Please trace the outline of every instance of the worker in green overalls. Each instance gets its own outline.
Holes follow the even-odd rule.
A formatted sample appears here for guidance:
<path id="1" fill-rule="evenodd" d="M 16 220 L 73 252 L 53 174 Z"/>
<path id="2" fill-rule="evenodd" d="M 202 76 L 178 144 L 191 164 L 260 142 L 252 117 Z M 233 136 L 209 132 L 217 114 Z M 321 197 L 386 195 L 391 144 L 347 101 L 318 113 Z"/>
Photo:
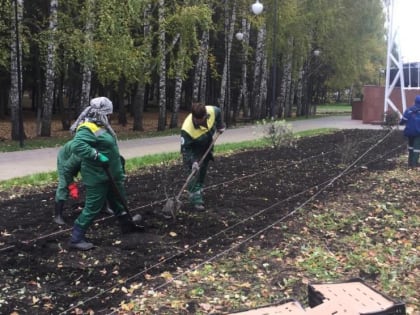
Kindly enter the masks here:
<path id="1" fill-rule="evenodd" d="M 134 224 L 130 215 L 125 210 L 124 205 L 110 184 L 110 180 L 107 175 L 104 168 L 107 168 L 112 176 L 121 197 L 125 199 L 124 177 L 123 166 L 120 157 L 116 134 L 109 124 L 108 117 L 113 111 L 113 106 L 111 101 L 105 97 L 98 97 L 91 100 L 90 104 L 80 115 L 74 124 L 72 125 L 71 130 L 76 132 L 72 142 L 71 148 L 72 152 L 81 158 L 81 170 L 82 180 L 86 188 L 86 196 L 85 205 L 81 213 L 74 222 L 70 243 L 70 247 L 81 250 L 89 250 L 95 246 L 86 240 L 85 235 L 86 231 L 92 223 L 104 204 L 108 202 L 109 207 L 113 210 L 121 225 L 122 233 L 129 233 L 139 231 L 138 227 Z"/>
<path id="2" fill-rule="evenodd" d="M 74 200 L 78 200 L 79 196 L 79 187 L 75 180 L 75 179 L 80 171 L 81 165 L 81 159 L 71 151 L 71 139 L 61 147 L 57 155 L 57 165 L 58 185 L 56 190 L 55 199 L 54 220 L 57 224 L 62 225 L 66 224 L 63 218 L 63 214 L 65 202 L 68 200 L 69 196 Z M 106 202 L 102 208 L 102 212 L 109 214 L 113 214 L 113 211 L 108 206 Z M 124 167 L 124 158 L 120 157 Z"/>
<path id="3" fill-rule="evenodd" d="M 225 126 L 222 121 L 221 110 L 215 106 L 206 106 L 200 103 L 193 103 L 191 112 L 185 119 L 181 128 L 181 151 L 183 159 L 183 163 L 187 171 L 197 170 L 198 173 L 193 180 L 189 183 L 187 187 L 189 194 L 189 201 L 196 211 L 204 211 L 205 209 L 202 194 L 202 190 L 207 171 L 209 161 L 213 159 L 212 148 L 199 167 L 198 163 L 211 144 L 216 130 L 221 133 L 225 130 Z"/>
<path id="4" fill-rule="evenodd" d="M 77 198 L 77 184 L 73 183 L 75 178 L 79 172 L 81 167 L 81 159 L 77 155 L 73 154 L 71 150 L 71 144 L 72 144 L 71 140 L 66 143 L 60 149 L 57 155 L 57 162 L 58 184 L 56 191 L 55 198 L 55 205 L 54 220 L 57 224 L 64 225 L 65 223 L 62 216 L 63 214 L 64 204 L 67 199 L 68 201 L 69 194 L 69 190 L 72 198 Z"/>

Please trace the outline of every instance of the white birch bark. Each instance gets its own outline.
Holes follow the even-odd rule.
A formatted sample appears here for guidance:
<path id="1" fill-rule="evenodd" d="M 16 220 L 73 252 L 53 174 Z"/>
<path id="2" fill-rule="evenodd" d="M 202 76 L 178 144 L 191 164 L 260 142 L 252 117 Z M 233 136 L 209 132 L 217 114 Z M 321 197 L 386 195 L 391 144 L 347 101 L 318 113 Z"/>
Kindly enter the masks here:
<path id="1" fill-rule="evenodd" d="M 266 53 L 264 49 L 263 51 L 263 61 L 261 79 L 260 87 L 259 104 L 260 112 L 259 119 L 264 118 L 267 116 L 267 108 L 266 103 L 267 105 L 268 85 L 269 70 L 268 65 L 268 58 Z"/>
<path id="2" fill-rule="evenodd" d="M 208 30 L 205 30 L 204 35 L 203 51 L 202 58 L 203 58 L 201 67 L 200 82 L 200 89 L 199 100 L 200 102 L 205 104 L 206 102 L 207 86 L 207 73 L 208 65 L 209 43 L 209 39 L 210 39 Z"/>
<path id="3" fill-rule="evenodd" d="M 206 89 L 206 82 L 207 66 L 209 43 L 209 31 L 204 29 L 200 43 L 200 48 L 199 53 L 195 67 L 193 85 L 192 102 L 200 102 L 205 103 Z"/>
<path id="4" fill-rule="evenodd" d="M 55 76 L 55 52 L 56 48 L 55 39 L 55 35 L 57 28 L 57 20 L 58 0 L 50 0 L 50 16 L 49 29 L 50 35 L 47 48 L 46 68 L 45 81 L 45 90 L 43 98 L 43 110 L 42 115 L 40 135 L 46 137 L 51 136 L 51 131 L 52 111 L 54 100 Z"/>
<path id="5" fill-rule="evenodd" d="M 287 105 L 285 111 L 284 116 L 285 118 L 289 118 L 292 117 L 294 100 L 295 100 L 296 91 L 296 87 L 297 83 L 295 79 L 291 78 L 291 80 L 288 99 L 288 107 Z"/>
<path id="6" fill-rule="evenodd" d="M 174 101 L 172 111 L 170 124 L 170 128 L 176 128 L 178 124 L 178 114 L 180 106 L 181 101 L 182 89 L 182 84 L 183 82 L 182 75 L 184 71 L 184 64 L 183 59 L 184 53 L 182 42 L 182 38 L 180 38 L 180 34 L 177 34 L 173 40 L 173 47 L 179 39 L 179 49 L 177 59 L 175 63 L 176 69 L 174 95 Z"/>
<path id="7" fill-rule="evenodd" d="M 262 111 L 263 111 L 262 100 L 264 98 L 261 93 L 263 93 L 262 88 L 261 90 L 263 78 L 263 72 L 265 61 L 265 48 L 266 30 L 265 25 L 262 25 L 258 31 L 255 58 L 255 65 L 254 70 L 252 90 L 251 105 L 250 111 L 253 119 L 260 119 Z"/>
<path id="8" fill-rule="evenodd" d="M 142 131 L 144 130 L 143 123 L 143 114 L 145 103 L 145 92 L 146 88 L 144 78 L 138 82 L 136 92 L 133 103 L 134 118 L 133 125 L 133 130 Z M 152 7 L 149 2 L 143 14 L 144 24 L 143 30 L 144 38 L 148 39 L 150 35 L 150 19 Z M 146 59 L 144 66 L 143 64 L 144 69 L 149 68 L 149 62 L 151 59 L 151 46 L 149 40 L 145 40 L 143 47 L 145 51 Z M 143 76 L 140 72 L 139 78 L 143 78 Z"/>
<path id="9" fill-rule="evenodd" d="M 292 40 L 288 40 L 288 49 L 285 53 L 283 64 L 283 73 L 281 79 L 281 88 L 280 90 L 279 101 L 275 103 L 278 104 L 278 109 L 276 105 L 275 116 L 281 118 L 290 112 L 290 106 L 291 106 L 289 101 L 291 84 L 292 72 L 292 57 L 291 52 L 292 44 Z"/>
<path id="10" fill-rule="evenodd" d="M 219 100 L 218 104 L 222 112 L 225 112 L 225 116 L 228 117 L 227 124 L 230 120 L 229 118 L 231 113 L 230 112 L 230 71 L 229 73 L 230 66 L 230 62 L 232 43 L 234 33 L 234 29 L 236 18 L 236 1 L 233 5 L 232 11 L 229 10 L 228 1 L 225 1 L 225 56 L 222 76 L 221 83 L 221 87 Z M 224 110 L 227 106 L 226 111 Z"/>
<path id="11" fill-rule="evenodd" d="M 86 4 L 87 8 L 87 12 L 86 29 L 85 38 L 88 56 L 85 60 L 83 64 L 82 78 L 81 95 L 79 109 L 81 111 L 89 105 L 90 99 L 91 80 L 92 74 L 92 67 L 90 55 L 89 51 L 90 52 L 92 48 L 92 41 L 94 24 L 93 22 L 94 18 L 93 9 L 95 0 L 88 0 Z"/>
<path id="12" fill-rule="evenodd" d="M 242 111 L 242 116 L 245 118 L 249 118 L 251 113 L 250 112 L 249 102 L 248 97 L 247 79 L 247 75 L 248 53 L 249 42 L 250 26 L 250 22 L 246 18 L 242 18 L 242 32 L 244 36 L 242 41 L 241 72 L 241 85 L 237 103 L 237 107 L 239 111 Z"/>
<path id="13" fill-rule="evenodd" d="M 285 87 L 286 85 L 285 91 L 284 98 L 285 96 L 284 103 L 284 114 L 283 112 L 284 117 L 290 117 L 292 109 L 292 100 L 291 96 L 292 92 L 292 81 L 293 59 L 293 52 L 292 54 L 294 42 L 293 44 L 294 39 L 292 37 L 288 42 L 288 51 L 285 70 Z"/>
<path id="14" fill-rule="evenodd" d="M 21 100 L 22 95 L 19 96 L 19 92 L 22 93 L 22 59 L 21 38 L 16 36 L 20 34 L 20 28 L 22 17 L 23 0 L 17 0 L 17 21 L 15 11 L 13 8 L 11 21 L 15 24 L 11 29 L 11 37 L 10 74 L 11 84 L 9 96 L 9 102 L 11 118 L 11 136 L 12 140 L 20 140 L 21 132 L 22 132 L 21 128 L 22 117 L 20 117 L 21 112 L 19 106 L 19 100 Z M 20 65 L 20 69 L 18 69 L 18 62 Z"/>
<path id="15" fill-rule="evenodd" d="M 298 77 L 296 91 L 296 116 L 300 116 L 302 112 L 303 96 L 303 66 L 298 73 Z"/>
<path id="16" fill-rule="evenodd" d="M 202 36 L 199 53 L 197 59 L 197 61 L 195 65 L 193 82 L 192 101 L 193 102 L 198 102 L 199 98 L 200 90 L 201 70 L 203 62 L 203 55 L 204 51 L 203 46 L 204 38 L 204 34 L 203 32 Z"/>
<path id="17" fill-rule="evenodd" d="M 182 60 L 180 60 L 177 65 L 176 75 L 175 80 L 174 103 L 173 109 L 171 117 L 170 128 L 176 128 L 178 124 L 178 116 L 180 105 L 181 99 L 182 85 L 183 81 L 182 77 L 183 69 L 183 65 Z"/>
<path id="18" fill-rule="evenodd" d="M 165 130 L 166 122 L 166 53 L 165 55 L 166 47 L 165 41 L 166 37 L 166 32 L 164 28 L 165 12 L 165 0 L 159 0 L 159 14 L 158 12 L 159 18 L 159 51 L 161 52 L 159 70 L 159 76 L 160 74 L 159 83 L 159 111 L 158 126 L 157 130 L 160 131 Z"/>

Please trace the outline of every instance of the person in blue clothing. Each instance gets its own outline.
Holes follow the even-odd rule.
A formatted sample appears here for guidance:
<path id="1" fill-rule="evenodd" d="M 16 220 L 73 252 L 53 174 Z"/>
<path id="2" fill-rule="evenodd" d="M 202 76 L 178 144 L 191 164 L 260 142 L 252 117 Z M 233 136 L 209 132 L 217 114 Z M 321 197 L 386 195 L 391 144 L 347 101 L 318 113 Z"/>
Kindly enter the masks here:
<path id="1" fill-rule="evenodd" d="M 190 172 L 195 169 L 199 171 L 195 178 L 190 182 L 187 187 L 189 194 L 189 200 L 193 207 L 198 211 L 204 211 L 204 201 L 202 195 L 202 190 L 207 171 L 209 161 L 213 159 L 212 150 L 206 157 L 199 168 L 198 163 L 211 144 L 216 130 L 221 133 L 225 130 L 225 126 L 222 121 L 222 116 L 220 108 L 213 106 L 206 106 L 201 103 L 193 103 L 191 112 L 185 119 L 181 128 L 181 151 L 183 159 L 183 163 L 187 171 Z"/>
<path id="2" fill-rule="evenodd" d="M 411 168 L 417 167 L 419 158 L 420 150 L 420 95 L 416 95 L 414 104 L 405 110 L 402 117 L 400 121 L 400 125 L 405 125 L 404 131 L 404 135 L 408 138 L 408 166 Z"/>

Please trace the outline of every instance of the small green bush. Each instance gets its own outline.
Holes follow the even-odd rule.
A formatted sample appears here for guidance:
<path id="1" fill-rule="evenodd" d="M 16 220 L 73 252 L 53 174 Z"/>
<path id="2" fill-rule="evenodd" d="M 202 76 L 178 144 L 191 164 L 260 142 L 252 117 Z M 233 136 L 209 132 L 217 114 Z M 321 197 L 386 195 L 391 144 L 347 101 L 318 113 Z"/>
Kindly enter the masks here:
<path id="1" fill-rule="evenodd" d="M 263 138 L 270 143 L 272 147 L 276 149 L 282 147 L 292 147 L 295 145 L 296 139 L 295 135 L 293 134 L 292 125 L 288 123 L 284 120 L 277 120 L 273 119 L 267 120 L 263 119 L 263 120 L 257 123 L 257 125 L 262 126 L 263 130 Z"/>
<path id="2" fill-rule="evenodd" d="M 384 117 L 383 121 L 381 125 L 383 129 L 388 130 L 396 128 L 399 124 L 400 118 L 399 113 L 398 113 L 394 111 L 388 111 L 385 115 L 384 113 Z"/>

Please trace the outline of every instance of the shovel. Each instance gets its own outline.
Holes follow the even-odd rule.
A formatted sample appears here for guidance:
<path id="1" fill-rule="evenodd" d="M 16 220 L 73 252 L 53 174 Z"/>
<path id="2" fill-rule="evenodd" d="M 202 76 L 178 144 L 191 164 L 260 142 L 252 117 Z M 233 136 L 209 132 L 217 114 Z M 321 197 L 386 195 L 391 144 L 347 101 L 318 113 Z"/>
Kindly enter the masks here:
<path id="1" fill-rule="evenodd" d="M 112 189 L 119 200 L 123 206 L 125 211 L 131 219 L 134 224 L 135 225 L 140 228 L 144 227 L 138 224 L 142 220 L 141 215 L 138 214 L 134 216 L 131 216 L 126 201 L 122 196 L 108 168 L 109 167 L 104 167 L 104 169 L 111 185 Z"/>
<path id="2" fill-rule="evenodd" d="M 173 198 L 168 198 L 168 199 L 162 210 L 164 214 L 171 214 L 174 220 L 175 218 L 176 212 L 179 210 L 182 205 L 180 198 L 183 192 L 192 179 L 193 179 L 199 170 L 199 167 L 200 169 L 202 163 L 209 153 L 214 145 L 217 139 L 221 133 L 217 132 L 216 132 L 211 143 L 206 151 L 199 161 L 198 164 L 198 169 L 193 169 L 187 178 L 185 182 L 180 190 L 177 195 Z"/>

